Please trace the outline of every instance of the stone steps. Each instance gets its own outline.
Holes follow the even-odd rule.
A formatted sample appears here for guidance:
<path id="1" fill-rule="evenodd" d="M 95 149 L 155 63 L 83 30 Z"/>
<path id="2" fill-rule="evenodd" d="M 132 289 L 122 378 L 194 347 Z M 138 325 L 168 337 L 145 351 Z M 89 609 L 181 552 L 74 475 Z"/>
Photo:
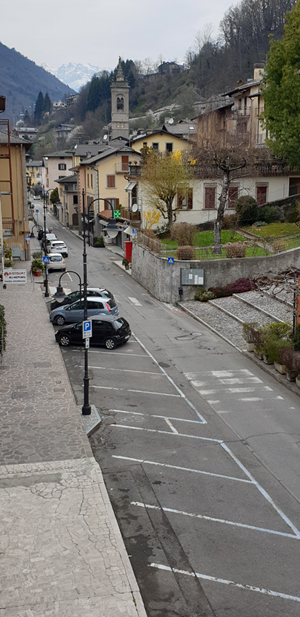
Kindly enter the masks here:
<path id="1" fill-rule="evenodd" d="M 245 342 L 242 335 L 242 327 L 244 322 L 256 322 L 260 325 L 275 322 L 287 322 L 292 324 L 293 316 L 293 312 L 290 303 L 282 300 L 280 301 L 268 294 L 266 295 L 256 291 L 251 291 L 224 298 L 220 298 L 204 303 L 193 301 L 188 301 L 181 303 L 182 307 L 226 340 L 240 349 L 245 349 Z"/>

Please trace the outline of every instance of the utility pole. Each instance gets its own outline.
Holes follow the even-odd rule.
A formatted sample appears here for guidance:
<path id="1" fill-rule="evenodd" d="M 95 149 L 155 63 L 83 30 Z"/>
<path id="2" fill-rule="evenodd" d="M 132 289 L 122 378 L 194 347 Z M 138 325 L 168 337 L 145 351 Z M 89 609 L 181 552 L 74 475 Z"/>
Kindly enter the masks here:
<path id="1" fill-rule="evenodd" d="M 86 241 L 86 235 L 87 227 L 86 222 L 85 199 L 85 193 L 83 188 L 82 193 L 82 207 L 83 229 L 83 289 L 84 311 L 84 321 L 86 321 L 88 316 L 87 313 L 87 264 Z M 84 403 L 82 409 L 82 415 L 91 415 L 91 408 L 89 404 L 89 386 L 88 363 L 88 351 L 89 341 L 88 337 L 85 341 L 85 350 L 84 373 L 83 381 L 84 389 Z"/>
<path id="2" fill-rule="evenodd" d="M 46 223 L 46 215 L 47 193 L 45 193 L 44 196 L 44 201 L 43 205 L 44 211 L 44 254 L 45 258 L 47 256 L 46 237 L 46 228 L 47 230 Z M 45 297 L 49 297 L 48 275 L 48 270 L 46 262 L 45 265 L 45 278 L 44 282 L 45 290 Z"/>

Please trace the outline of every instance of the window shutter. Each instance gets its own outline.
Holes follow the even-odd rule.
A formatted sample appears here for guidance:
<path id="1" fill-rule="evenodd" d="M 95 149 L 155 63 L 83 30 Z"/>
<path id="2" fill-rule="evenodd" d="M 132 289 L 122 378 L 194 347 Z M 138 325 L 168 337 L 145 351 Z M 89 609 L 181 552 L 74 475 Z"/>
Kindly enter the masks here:
<path id="1" fill-rule="evenodd" d="M 107 188 L 115 188 L 115 176 L 113 175 L 107 175 Z"/>
<path id="2" fill-rule="evenodd" d="M 238 187 L 229 187 L 228 194 L 228 208 L 235 208 L 238 197 Z"/>
<path id="3" fill-rule="evenodd" d="M 215 187 L 205 187 L 205 209 L 214 209 L 215 207 L 215 194 L 216 190 Z"/>
<path id="4" fill-rule="evenodd" d="M 267 187 L 265 186 L 257 186 L 257 203 L 258 205 L 262 205 L 266 203 L 267 191 Z"/>

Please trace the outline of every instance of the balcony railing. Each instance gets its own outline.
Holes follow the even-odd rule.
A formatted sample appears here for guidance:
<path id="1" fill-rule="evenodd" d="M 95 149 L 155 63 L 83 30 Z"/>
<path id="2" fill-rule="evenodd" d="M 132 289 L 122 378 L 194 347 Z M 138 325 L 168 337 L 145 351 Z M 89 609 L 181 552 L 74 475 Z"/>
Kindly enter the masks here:
<path id="1" fill-rule="evenodd" d="M 141 219 L 141 215 L 140 211 L 134 212 L 127 208 L 121 207 L 120 212 L 121 218 L 132 221 L 140 221 Z"/>

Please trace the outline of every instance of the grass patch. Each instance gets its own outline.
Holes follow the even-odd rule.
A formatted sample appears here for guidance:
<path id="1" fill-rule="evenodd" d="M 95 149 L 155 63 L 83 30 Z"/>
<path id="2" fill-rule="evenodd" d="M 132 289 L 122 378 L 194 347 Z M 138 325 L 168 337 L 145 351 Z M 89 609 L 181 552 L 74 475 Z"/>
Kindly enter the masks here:
<path id="1" fill-rule="evenodd" d="M 254 234 L 262 238 L 273 238 L 282 236 L 286 236 L 299 233 L 299 227 L 294 223 L 280 222 L 279 222 L 269 223 L 271 224 L 261 227 L 262 228 L 253 226 L 249 227 L 244 227 L 243 230 L 250 233 Z"/>
<path id="2" fill-rule="evenodd" d="M 205 231 L 203 232 L 197 232 L 194 237 L 194 241 L 193 246 L 198 247 L 213 246 L 214 242 L 214 231 Z M 229 242 L 240 242 L 247 239 L 241 235 L 231 230 L 222 230 L 221 235 L 221 241 L 223 245 Z M 163 248 L 170 249 L 174 249 L 178 247 L 177 240 L 171 240 L 167 238 L 162 241 Z"/>
<path id="3" fill-rule="evenodd" d="M 214 249 L 208 248 L 201 248 L 195 249 L 195 253 L 194 260 L 207 260 L 226 259 L 226 250 L 222 249 L 222 255 L 214 255 L 212 251 Z M 246 257 L 258 257 L 268 255 L 272 254 L 271 253 L 256 245 L 252 247 L 246 247 Z M 171 251 L 169 247 L 165 255 L 162 247 L 162 256 L 170 257 L 171 256 L 176 259 L 176 250 L 172 250 Z"/>
<path id="4" fill-rule="evenodd" d="M 284 240 L 285 250 L 289 250 L 291 249 L 300 247 L 300 233 L 299 235 L 293 238 L 286 239 Z"/>

